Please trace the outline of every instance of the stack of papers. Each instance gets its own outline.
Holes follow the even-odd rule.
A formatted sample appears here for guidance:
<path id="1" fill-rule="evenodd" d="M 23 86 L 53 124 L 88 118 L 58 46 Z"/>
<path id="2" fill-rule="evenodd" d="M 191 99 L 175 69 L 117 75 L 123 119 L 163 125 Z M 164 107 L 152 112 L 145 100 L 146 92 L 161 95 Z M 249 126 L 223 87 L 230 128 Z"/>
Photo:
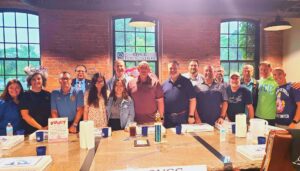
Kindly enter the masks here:
<path id="1" fill-rule="evenodd" d="M 234 124 L 236 123 L 234 122 L 230 122 L 226 120 L 223 120 L 225 121 L 221 124 L 216 123 L 215 126 L 216 128 L 220 130 L 221 126 L 222 127 L 229 131 L 230 133 L 231 131 L 233 123 Z"/>
<path id="2" fill-rule="evenodd" d="M 186 133 L 193 132 L 209 132 L 214 131 L 214 127 L 206 123 L 203 123 L 199 124 L 182 124 L 182 132 L 188 132 Z"/>
<path id="3" fill-rule="evenodd" d="M 24 141 L 24 135 L 16 135 L 14 136 L 0 136 L 0 140 L 1 148 L 4 149 L 9 149 L 19 144 Z"/>
<path id="4" fill-rule="evenodd" d="M 238 152 L 242 154 L 246 157 L 251 160 L 262 160 L 265 154 L 266 145 L 265 144 L 261 144 L 259 145 L 238 145 L 236 149 Z"/>
<path id="5" fill-rule="evenodd" d="M 51 156 L 47 156 L 36 156 L 20 157 L 2 158 L 0 160 L 0 171 L 25 171 L 23 170 L 37 171 L 44 170 L 52 161 L 52 160 Z"/>

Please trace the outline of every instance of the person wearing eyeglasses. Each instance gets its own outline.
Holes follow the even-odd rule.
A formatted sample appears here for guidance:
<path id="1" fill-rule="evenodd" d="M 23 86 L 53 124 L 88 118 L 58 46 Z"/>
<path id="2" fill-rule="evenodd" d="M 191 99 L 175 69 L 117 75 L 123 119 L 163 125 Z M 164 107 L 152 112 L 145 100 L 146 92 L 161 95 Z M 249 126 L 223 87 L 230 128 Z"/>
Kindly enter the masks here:
<path id="1" fill-rule="evenodd" d="M 71 86 L 71 74 L 65 71 L 59 75 L 59 82 L 61 86 L 61 88 L 57 90 L 52 91 L 51 96 L 51 117 L 54 118 L 63 117 L 67 117 L 68 119 L 69 132 L 72 133 L 77 133 L 78 131 L 78 124 L 82 117 L 83 113 L 84 103 L 83 98 L 84 98 L 82 90 L 79 90 Z"/>
<path id="2" fill-rule="evenodd" d="M 79 64 L 81 65 L 77 65 L 75 69 L 76 74 L 76 78 L 73 79 L 71 85 L 76 88 L 76 89 L 84 91 L 83 92 L 83 93 L 90 88 L 91 81 L 87 79 L 86 78 L 87 69 L 85 65 Z"/>
<path id="3" fill-rule="evenodd" d="M 107 98 L 107 87 L 106 83 L 105 78 L 101 73 L 97 73 L 93 75 L 90 88 L 84 95 L 84 115 L 83 119 L 86 120 L 90 120 L 94 121 L 94 125 L 96 128 L 105 127 L 106 127 L 108 123 L 107 118 L 106 112 Z"/>

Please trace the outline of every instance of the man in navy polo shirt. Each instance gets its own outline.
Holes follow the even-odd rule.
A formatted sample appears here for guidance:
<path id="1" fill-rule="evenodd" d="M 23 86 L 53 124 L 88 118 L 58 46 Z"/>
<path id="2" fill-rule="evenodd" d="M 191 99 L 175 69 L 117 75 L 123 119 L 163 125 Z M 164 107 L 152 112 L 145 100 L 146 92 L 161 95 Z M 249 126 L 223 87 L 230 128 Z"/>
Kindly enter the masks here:
<path id="1" fill-rule="evenodd" d="M 197 107 L 196 113 L 195 115 L 196 123 L 202 122 L 207 123 L 211 125 L 215 125 L 215 122 L 222 124 L 226 116 L 227 106 L 228 108 L 228 102 L 227 104 L 228 98 L 226 92 L 226 90 L 223 84 L 219 84 L 214 81 L 214 68 L 209 65 L 204 67 L 204 83 L 200 84 L 201 85 L 196 85 L 195 89 L 196 93 Z"/>
<path id="2" fill-rule="evenodd" d="M 53 118 L 62 117 L 66 117 L 68 118 L 69 126 L 69 132 L 72 133 L 76 133 L 78 128 L 78 124 L 82 117 L 84 104 L 83 96 L 83 92 L 82 90 L 78 90 L 75 88 L 71 86 L 71 77 L 70 73 L 66 72 L 62 72 L 59 77 L 59 82 L 61 86 L 60 90 L 56 90 L 52 91 L 51 96 L 51 117 Z"/>
<path id="3" fill-rule="evenodd" d="M 178 72 L 179 64 L 177 61 L 172 61 L 168 63 L 168 69 L 170 78 L 165 81 L 162 86 L 164 94 L 165 114 L 164 126 L 167 128 L 174 127 L 179 124 L 191 123 L 195 122 L 194 118 L 194 114 L 196 106 L 196 102 L 195 93 L 193 86 L 190 80 L 184 77 Z"/>
<path id="4" fill-rule="evenodd" d="M 286 75 L 285 71 L 281 68 L 275 68 L 273 71 L 273 76 L 275 80 L 279 86 L 276 90 L 276 98 L 277 96 L 276 103 L 276 116 L 275 120 L 276 126 L 284 128 L 295 128 L 300 129 L 300 90 L 298 89 L 293 88 L 291 83 L 286 82 Z"/>

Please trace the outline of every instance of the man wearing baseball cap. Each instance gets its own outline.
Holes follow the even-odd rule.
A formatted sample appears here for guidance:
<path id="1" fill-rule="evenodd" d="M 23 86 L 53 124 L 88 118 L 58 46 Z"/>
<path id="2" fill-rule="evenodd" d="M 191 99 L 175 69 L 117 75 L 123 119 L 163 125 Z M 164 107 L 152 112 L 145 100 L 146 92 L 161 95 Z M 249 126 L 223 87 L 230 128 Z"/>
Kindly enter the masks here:
<path id="1" fill-rule="evenodd" d="M 251 92 L 245 87 L 240 85 L 240 74 L 237 72 L 235 72 L 230 75 L 230 81 L 229 79 L 230 86 L 227 87 L 226 90 L 228 96 L 228 100 L 227 117 L 228 117 L 230 121 L 235 122 L 235 115 L 241 113 L 245 113 L 247 108 L 248 112 L 248 118 L 253 118 L 254 116 L 254 110 L 252 100 Z"/>

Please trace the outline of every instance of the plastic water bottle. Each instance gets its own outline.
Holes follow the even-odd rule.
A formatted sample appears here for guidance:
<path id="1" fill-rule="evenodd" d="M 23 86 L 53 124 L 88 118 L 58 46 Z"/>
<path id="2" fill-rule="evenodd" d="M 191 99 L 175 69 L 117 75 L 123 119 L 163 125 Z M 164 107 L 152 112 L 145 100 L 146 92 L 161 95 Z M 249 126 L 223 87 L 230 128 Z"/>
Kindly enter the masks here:
<path id="1" fill-rule="evenodd" d="M 226 141 L 226 129 L 223 127 L 221 127 L 220 130 L 220 142 L 222 142 Z"/>
<path id="2" fill-rule="evenodd" d="M 8 123 L 6 127 L 6 135 L 9 136 L 13 136 L 13 125 L 12 127 L 11 123 Z"/>

